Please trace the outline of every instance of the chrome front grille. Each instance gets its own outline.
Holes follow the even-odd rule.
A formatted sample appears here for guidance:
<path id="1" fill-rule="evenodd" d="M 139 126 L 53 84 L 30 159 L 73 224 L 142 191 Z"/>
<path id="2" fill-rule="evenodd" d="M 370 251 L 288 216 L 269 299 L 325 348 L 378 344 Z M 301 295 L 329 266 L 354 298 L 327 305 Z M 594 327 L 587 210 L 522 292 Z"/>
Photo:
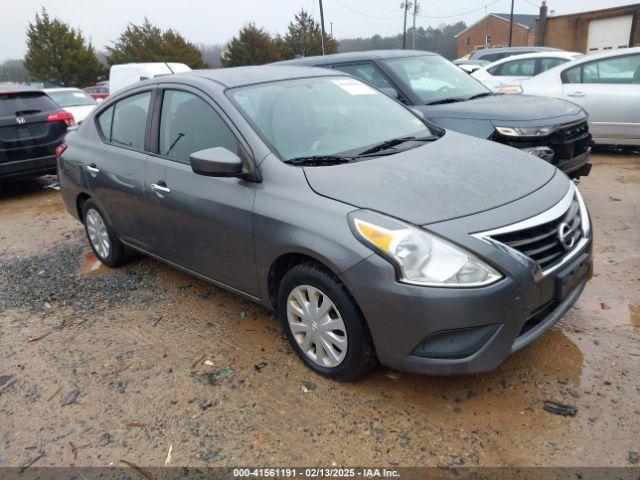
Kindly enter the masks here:
<path id="1" fill-rule="evenodd" d="M 577 188 L 571 183 L 569 189 L 565 195 L 558 203 L 548 210 L 520 222 L 488 231 L 473 234 L 474 237 L 492 244 L 514 257 L 526 266 L 535 265 L 534 278 L 539 278 L 555 271 L 578 255 L 590 241 L 591 229 L 590 221 L 586 206 Z"/>
<path id="2" fill-rule="evenodd" d="M 526 229 L 492 236 L 493 239 L 518 251 L 536 262 L 544 270 L 552 265 L 578 244 L 582 236 L 580 207 L 575 195 L 568 209 L 560 218 L 549 222 Z M 570 237 L 563 242 L 560 235 L 567 232 Z"/>

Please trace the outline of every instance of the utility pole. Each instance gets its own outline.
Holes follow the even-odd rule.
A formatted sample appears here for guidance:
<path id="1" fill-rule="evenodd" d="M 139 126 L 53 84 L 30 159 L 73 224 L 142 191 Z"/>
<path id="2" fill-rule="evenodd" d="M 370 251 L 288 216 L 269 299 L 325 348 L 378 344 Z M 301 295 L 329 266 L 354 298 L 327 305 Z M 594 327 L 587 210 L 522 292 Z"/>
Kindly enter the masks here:
<path id="1" fill-rule="evenodd" d="M 330 36 L 334 37 L 333 36 L 333 22 L 330 22 Z"/>
<path id="2" fill-rule="evenodd" d="M 509 47 L 513 46 L 512 45 L 513 22 L 514 6 L 514 0 L 511 0 L 510 22 L 509 33 Z"/>
<path id="3" fill-rule="evenodd" d="M 320 13 L 321 21 L 321 41 L 322 55 L 325 55 L 325 33 L 324 22 L 323 7 L 322 0 L 319 0 Z"/>
<path id="4" fill-rule="evenodd" d="M 406 50 L 406 38 L 407 18 L 408 10 L 411 4 L 410 0 L 405 0 L 405 1 L 401 3 L 401 8 L 405 9 L 404 10 L 404 14 L 403 35 L 403 41 L 402 48 Z"/>
<path id="5" fill-rule="evenodd" d="M 414 0 L 413 7 L 413 20 L 412 41 L 412 49 L 415 50 L 416 46 L 416 16 L 418 12 L 418 0 Z"/>

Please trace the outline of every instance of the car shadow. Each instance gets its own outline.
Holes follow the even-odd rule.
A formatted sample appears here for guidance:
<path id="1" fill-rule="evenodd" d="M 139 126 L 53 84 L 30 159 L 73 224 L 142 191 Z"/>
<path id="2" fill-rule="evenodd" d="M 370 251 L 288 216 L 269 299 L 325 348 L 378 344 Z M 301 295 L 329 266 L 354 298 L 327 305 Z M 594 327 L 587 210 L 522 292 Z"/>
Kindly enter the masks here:
<path id="1" fill-rule="evenodd" d="M 27 195 L 50 188 L 57 188 L 58 182 L 57 177 L 53 175 L 47 175 L 45 176 L 15 180 L 4 180 L 0 179 L 0 201 Z"/>

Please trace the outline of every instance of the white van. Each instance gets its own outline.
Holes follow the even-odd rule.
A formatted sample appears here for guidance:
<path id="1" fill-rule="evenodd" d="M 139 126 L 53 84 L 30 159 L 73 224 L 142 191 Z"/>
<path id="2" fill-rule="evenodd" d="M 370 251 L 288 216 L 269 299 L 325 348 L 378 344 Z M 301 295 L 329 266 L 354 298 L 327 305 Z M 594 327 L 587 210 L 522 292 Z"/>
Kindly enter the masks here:
<path id="1" fill-rule="evenodd" d="M 134 83 L 158 76 L 184 72 L 192 70 L 188 66 L 182 63 L 168 62 L 157 62 L 155 63 L 133 63 L 114 65 L 110 67 L 109 84 L 109 93 L 112 94 L 125 87 Z"/>

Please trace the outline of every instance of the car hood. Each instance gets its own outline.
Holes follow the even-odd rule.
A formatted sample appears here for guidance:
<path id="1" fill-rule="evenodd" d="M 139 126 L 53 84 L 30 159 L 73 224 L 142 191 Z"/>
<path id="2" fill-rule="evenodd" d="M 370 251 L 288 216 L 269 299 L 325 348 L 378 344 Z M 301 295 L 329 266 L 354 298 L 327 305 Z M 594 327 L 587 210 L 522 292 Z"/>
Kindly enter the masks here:
<path id="1" fill-rule="evenodd" d="M 581 108 L 573 103 L 564 100 L 553 98 L 522 95 L 510 95 L 496 94 L 471 100 L 439 105 L 419 105 L 415 106 L 429 118 L 437 122 L 437 118 L 451 118 L 508 121 L 524 121 L 548 119 L 557 119 L 565 117 L 585 116 Z"/>
<path id="2" fill-rule="evenodd" d="M 378 211 L 417 225 L 422 225 L 470 215 L 508 204 L 532 193 L 550 181 L 556 173 L 556 168 L 536 157 L 513 148 L 450 131 L 447 131 L 441 139 L 413 149 L 388 156 L 373 158 L 353 163 L 321 167 L 303 167 L 310 186 L 316 193 L 357 207 Z"/>

